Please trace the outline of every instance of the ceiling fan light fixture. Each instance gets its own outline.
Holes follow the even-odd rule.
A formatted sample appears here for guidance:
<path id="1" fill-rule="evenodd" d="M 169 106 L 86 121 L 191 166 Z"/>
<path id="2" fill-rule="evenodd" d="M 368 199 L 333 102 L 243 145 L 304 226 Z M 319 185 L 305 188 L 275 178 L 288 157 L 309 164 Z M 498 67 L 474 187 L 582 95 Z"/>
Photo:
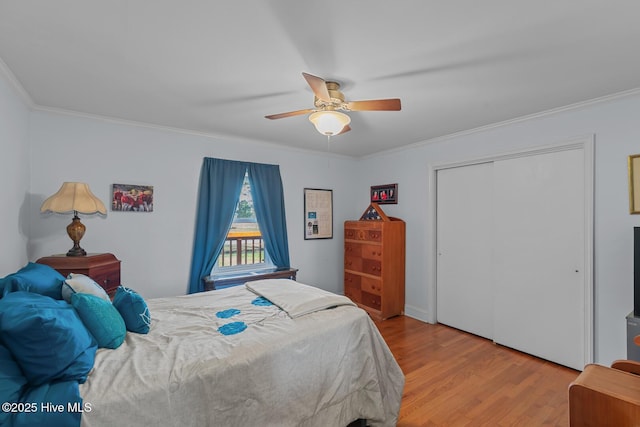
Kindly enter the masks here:
<path id="1" fill-rule="evenodd" d="M 351 120 L 349 116 L 343 113 L 335 111 L 319 111 L 313 113 L 309 116 L 309 120 L 313 123 L 319 133 L 328 136 L 338 135 L 350 122 Z"/>

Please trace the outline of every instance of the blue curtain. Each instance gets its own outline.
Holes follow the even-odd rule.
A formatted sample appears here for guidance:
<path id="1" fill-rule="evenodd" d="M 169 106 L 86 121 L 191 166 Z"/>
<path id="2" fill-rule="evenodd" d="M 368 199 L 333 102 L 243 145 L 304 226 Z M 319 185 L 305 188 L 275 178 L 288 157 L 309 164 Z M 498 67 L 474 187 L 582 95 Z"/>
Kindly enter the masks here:
<path id="1" fill-rule="evenodd" d="M 271 261 L 277 268 L 289 268 L 290 264 L 283 189 L 280 173 L 278 165 L 272 165 L 252 163 L 248 163 L 247 168 L 256 217 L 265 243 L 265 247 Z"/>
<path id="2" fill-rule="evenodd" d="M 247 163 L 213 158 L 204 158 L 201 170 L 195 233 L 191 269 L 188 293 L 204 292 L 203 278 L 210 274 L 216 260 L 222 249 L 238 203 L 245 173 L 247 169 Z"/>
<path id="3" fill-rule="evenodd" d="M 290 268 L 283 188 L 279 170 L 279 166 L 210 158 L 204 158 L 201 170 L 192 262 L 188 293 L 204 292 L 204 284 L 202 279 L 210 274 L 215 262 L 223 248 L 239 199 L 245 174 L 248 172 L 256 216 L 265 244 L 265 248 L 273 264 L 279 268 Z"/>

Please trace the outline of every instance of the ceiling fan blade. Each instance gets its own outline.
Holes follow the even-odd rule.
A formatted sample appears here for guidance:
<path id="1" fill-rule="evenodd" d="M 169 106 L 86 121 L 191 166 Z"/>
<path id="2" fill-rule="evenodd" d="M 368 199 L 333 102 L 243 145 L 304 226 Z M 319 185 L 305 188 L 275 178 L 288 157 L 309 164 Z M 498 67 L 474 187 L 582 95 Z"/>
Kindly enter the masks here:
<path id="1" fill-rule="evenodd" d="M 303 72 L 302 74 L 318 99 L 329 102 L 330 100 L 330 96 L 324 79 Z"/>
<path id="2" fill-rule="evenodd" d="M 265 116 L 265 118 L 273 120 L 295 116 L 310 113 L 316 111 L 312 109 L 302 109 L 304 110 L 299 110 L 288 112 L 271 115 Z"/>
<path id="3" fill-rule="evenodd" d="M 369 100 L 363 101 L 352 101 L 346 103 L 346 108 L 351 111 L 397 111 L 401 110 L 401 101 L 397 98 L 392 99 Z"/>
<path id="4" fill-rule="evenodd" d="M 339 135 L 343 134 L 351 130 L 351 127 L 349 125 L 345 125 L 343 129 L 337 134 L 336 135 L 336 136 Z"/>

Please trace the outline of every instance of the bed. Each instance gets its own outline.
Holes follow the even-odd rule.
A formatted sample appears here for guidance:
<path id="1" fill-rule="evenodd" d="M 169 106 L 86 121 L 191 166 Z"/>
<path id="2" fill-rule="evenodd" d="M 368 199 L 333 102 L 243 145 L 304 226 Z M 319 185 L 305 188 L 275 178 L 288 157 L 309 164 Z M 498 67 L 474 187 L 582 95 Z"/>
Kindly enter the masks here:
<path id="1" fill-rule="evenodd" d="M 123 425 L 202 426 L 346 426 L 354 421 L 364 419 L 369 426 L 396 426 L 404 382 L 404 376 L 376 327 L 366 313 L 344 297 L 284 279 L 273 279 L 226 289 L 179 297 L 146 300 L 151 319 L 149 332 L 145 334 L 127 332 L 123 342 L 115 349 L 97 348 L 92 369 L 77 388 L 80 397 L 72 407 L 80 411 L 79 424 L 84 427 Z"/>

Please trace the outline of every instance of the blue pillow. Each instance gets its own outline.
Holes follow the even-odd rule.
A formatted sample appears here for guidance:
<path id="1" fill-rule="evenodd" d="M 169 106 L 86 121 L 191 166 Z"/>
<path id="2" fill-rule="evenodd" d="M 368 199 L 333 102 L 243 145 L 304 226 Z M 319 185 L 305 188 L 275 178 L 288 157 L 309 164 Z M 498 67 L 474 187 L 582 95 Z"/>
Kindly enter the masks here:
<path id="1" fill-rule="evenodd" d="M 126 331 L 125 322 L 117 310 L 110 301 L 106 301 L 99 297 L 90 294 L 74 293 L 71 297 L 71 303 L 78 313 L 85 326 L 97 341 L 99 348 L 105 348 L 114 349 L 120 347 L 126 336 Z"/>
<path id="2" fill-rule="evenodd" d="M 5 296 L 9 293 L 19 291 L 26 291 L 45 295 L 55 299 L 62 299 L 61 292 L 61 288 L 65 278 L 61 274 L 51 267 L 47 265 L 30 262 L 18 271 L 0 279 L 0 295 Z"/>
<path id="3" fill-rule="evenodd" d="M 128 331 L 144 334 L 148 333 L 150 328 L 151 320 L 150 314 L 146 303 L 140 295 L 134 291 L 123 286 L 119 286 L 116 291 L 113 301 L 114 305 L 124 320 Z"/>
<path id="4" fill-rule="evenodd" d="M 110 298 L 104 289 L 91 278 L 83 274 L 70 273 L 64 281 L 61 292 L 62 298 L 69 303 L 71 303 L 71 294 L 78 293 L 91 294 L 110 302 Z"/>
<path id="5" fill-rule="evenodd" d="M 64 301 L 29 292 L 12 292 L 0 300 L 0 335 L 4 344 L 12 354 L 30 385 L 34 386 L 56 380 L 64 381 L 73 379 L 83 383 L 93 366 L 97 344 L 72 306 Z"/>
<path id="6" fill-rule="evenodd" d="M 0 403 L 8 402 L 13 403 L 18 402 L 27 382 L 20 368 L 7 348 L 0 344 Z M 11 413 L 0 410 L 0 425 L 8 425 L 9 418 Z"/>

